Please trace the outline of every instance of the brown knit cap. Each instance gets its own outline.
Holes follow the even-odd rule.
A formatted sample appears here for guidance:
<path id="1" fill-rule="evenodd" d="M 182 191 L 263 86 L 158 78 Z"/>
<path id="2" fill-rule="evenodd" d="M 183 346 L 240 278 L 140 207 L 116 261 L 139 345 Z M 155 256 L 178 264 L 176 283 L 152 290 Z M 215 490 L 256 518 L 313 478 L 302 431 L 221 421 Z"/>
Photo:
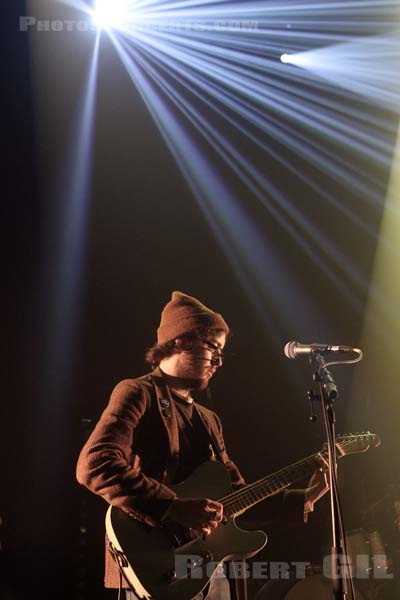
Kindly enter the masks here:
<path id="1" fill-rule="evenodd" d="M 195 298 L 178 291 L 174 291 L 169 302 L 165 306 L 161 314 L 161 320 L 157 332 L 157 343 L 161 345 L 175 338 L 199 328 L 211 328 L 222 329 L 228 334 L 229 328 L 222 316 L 207 307 Z"/>

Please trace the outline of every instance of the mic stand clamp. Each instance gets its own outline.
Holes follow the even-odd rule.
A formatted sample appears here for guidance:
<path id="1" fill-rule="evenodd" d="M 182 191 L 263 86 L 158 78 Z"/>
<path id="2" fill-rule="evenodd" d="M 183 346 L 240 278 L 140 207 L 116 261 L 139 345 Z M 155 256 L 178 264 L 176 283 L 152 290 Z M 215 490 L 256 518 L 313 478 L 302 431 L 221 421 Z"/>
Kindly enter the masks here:
<path id="1" fill-rule="evenodd" d="M 333 593 L 335 600 L 355 600 L 354 588 L 348 568 L 346 555 L 344 564 L 339 564 L 339 558 L 344 556 L 345 540 L 345 534 L 338 490 L 337 473 L 336 439 L 335 426 L 336 420 L 333 403 L 339 396 L 337 387 L 332 375 L 327 368 L 325 360 L 320 351 L 316 350 L 310 354 L 310 361 L 313 371 L 313 389 L 309 395 L 310 400 L 320 399 L 323 412 L 327 441 L 331 510 L 332 540 L 332 552 L 331 556 Z"/>
<path id="2" fill-rule="evenodd" d="M 316 422 L 317 418 L 315 414 L 314 402 L 319 399 L 319 395 L 314 393 L 313 389 L 309 389 L 307 392 L 307 397 L 310 403 L 310 412 L 309 421 L 314 422 Z"/>

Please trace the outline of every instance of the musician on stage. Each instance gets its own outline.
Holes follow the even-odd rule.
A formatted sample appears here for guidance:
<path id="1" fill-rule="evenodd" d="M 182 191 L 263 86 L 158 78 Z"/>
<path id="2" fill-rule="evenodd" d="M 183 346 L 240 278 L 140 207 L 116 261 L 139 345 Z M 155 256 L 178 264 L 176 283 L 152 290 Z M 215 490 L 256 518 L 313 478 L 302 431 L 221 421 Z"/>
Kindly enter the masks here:
<path id="1" fill-rule="evenodd" d="M 163 310 L 157 333 L 157 343 L 146 353 L 146 359 L 154 371 L 136 379 L 126 379 L 117 384 L 112 392 L 109 402 L 80 454 L 77 466 L 78 482 L 136 519 L 152 527 L 161 525 L 165 520 L 180 524 L 193 536 L 210 534 L 214 528 L 220 526 L 224 517 L 222 504 L 209 498 L 187 499 L 179 498 L 169 486 L 184 481 L 203 462 L 211 460 L 222 462 L 228 470 L 234 490 L 244 485 L 245 481 L 237 466 L 230 458 L 224 442 L 220 419 L 214 412 L 195 402 L 190 394 L 206 389 L 211 379 L 223 363 L 225 346 L 229 333 L 229 327 L 222 316 L 191 296 L 175 291 Z M 313 504 L 328 490 L 324 474 L 317 472 L 305 490 L 288 490 L 265 502 L 267 512 L 296 515 L 300 519 L 313 509 Z M 237 582 L 231 580 L 224 597 L 219 589 L 215 592 L 217 578 L 213 577 L 204 592 L 208 600 L 237 600 L 240 594 Z M 106 547 L 105 587 L 118 588 L 121 582 L 118 566 Z M 126 598 L 132 600 L 137 597 L 132 590 L 126 589 Z M 203 592 L 195 598 L 203 598 Z"/>

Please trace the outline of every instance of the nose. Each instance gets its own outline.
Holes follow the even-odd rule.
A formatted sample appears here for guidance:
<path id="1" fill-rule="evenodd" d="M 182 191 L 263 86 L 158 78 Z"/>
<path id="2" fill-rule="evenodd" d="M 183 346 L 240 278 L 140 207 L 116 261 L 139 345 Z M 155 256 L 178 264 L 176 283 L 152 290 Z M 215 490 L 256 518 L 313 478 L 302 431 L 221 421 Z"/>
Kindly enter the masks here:
<path id="1" fill-rule="evenodd" d="M 223 363 L 223 359 L 221 355 L 219 354 L 214 354 L 211 359 L 209 363 L 213 366 L 220 367 Z"/>

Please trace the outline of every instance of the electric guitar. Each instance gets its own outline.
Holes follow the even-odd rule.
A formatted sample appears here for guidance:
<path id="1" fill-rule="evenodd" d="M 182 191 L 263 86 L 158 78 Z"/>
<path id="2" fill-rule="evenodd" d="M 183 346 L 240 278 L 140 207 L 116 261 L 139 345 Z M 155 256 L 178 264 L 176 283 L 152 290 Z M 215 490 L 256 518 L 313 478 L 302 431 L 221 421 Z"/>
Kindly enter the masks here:
<path id="1" fill-rule="evenodd" d="M 233 492 L 229 474 L 222 463 L 214 461 L 205 462 L 184 482 L 171 487 L 179 498 L 209 498 L 222 502 L 224 509 L 224 520 L 207 537 L 192 539 L 190 532 L 176 524 L 165 522 L 161 526 L 151 527 L 133 518 L 117 507 L 109 506 L 106 516 L 106 529 L 110 542 L 110 550 L 128 584 L 140 598 L 158 600 L 190 600 L 206 586 L 218 565 L 221 561 L 242 559 L 255 556 L 267 543 L 267 535 L 262 531 L 246 531 L 236 527 L 235 518 L 254 505 L 283 490 L 295 482 L 327 464 L 327 450 L 325 446 L 321 451 Z M 336 445 L 338 458 L 353 453 L 366 452 L 369 448 L 379 446 L 380 440 L 376 434 L 366 432 L 361 434 L 337 436 Z"/>

